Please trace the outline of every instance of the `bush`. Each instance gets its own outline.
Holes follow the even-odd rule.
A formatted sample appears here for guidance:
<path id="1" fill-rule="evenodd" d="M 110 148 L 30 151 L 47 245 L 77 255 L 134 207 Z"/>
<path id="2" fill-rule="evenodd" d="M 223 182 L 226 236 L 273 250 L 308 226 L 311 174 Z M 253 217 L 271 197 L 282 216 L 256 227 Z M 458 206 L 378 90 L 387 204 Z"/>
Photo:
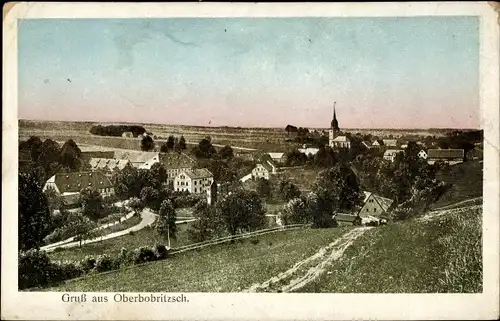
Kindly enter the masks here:
<path id="1" fill-rule="evenodd" d="M 53 264 L 54 271 L 52 280 L 50 281 L 57 282 L 62 282 L 62 281 L 74 278 L 79 277 L 84 274 L 84 271 L 81 265 L 77 263 L 69 262 L 64 262 L 57 264 Z"/>
<path id="2" fill-rule="evenodd" d="M 50 281 L 51 272 L 52 266 L 50 262 L 50 259 L 46 253 L 42 251 L 32 250 L 25 252 L 20 252 L 18 256 L 18 277 L 19 289 L 23 289 L 33 287 L 39 287 L 47 285 Z"/>
<path id="3" fill-rule="evenodd" d="M 154 252 L 151 248 L 143 246 L 139 248 L 134 251 L 134 263 L 137 264 L 148 262 L 155 260 L 155 256 L 156 257 Z"/>
<path id="4" fill-rule="evenodd" d="M 130 264 L 133 260 L 133 253 L 131 252 L 127 249 L 123 247 L 122 247 L 119 254 L 118 259 L 118 260 L 121 265 L 126 265 Z"/>
<path id="5" fill-rule="evenodd" d="M 159 260 L 164 259 L 168 257 L 168 250 L 165 245 L 161 244 L 155 244 L 154 248 L 154 252 L 157 260 L 158 259 Z"/>
<path id="6" fill-rule="evenodd" d="M 109 271 L 113 269 L 115 264 L 114 263 L 110 256 L 106 254 L 102 255 L 99 255 L 96 260 L 94 270 L 97 272 L 102 272 Z"/>
<path id="7" fill-rule="evenodd" d="M 87 255 L 80 263 L 84 271 L 88 272 L 89 271 L 94 269 L 96 264 L 96 260 L 93 256 Z"/>

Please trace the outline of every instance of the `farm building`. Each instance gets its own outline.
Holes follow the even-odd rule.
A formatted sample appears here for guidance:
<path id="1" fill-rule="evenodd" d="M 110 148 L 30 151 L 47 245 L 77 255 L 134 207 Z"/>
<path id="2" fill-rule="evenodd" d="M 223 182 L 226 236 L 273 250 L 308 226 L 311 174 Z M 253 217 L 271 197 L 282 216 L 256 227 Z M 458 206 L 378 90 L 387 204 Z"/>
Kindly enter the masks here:
<path id="1" fill-rule="evenodd" d="M 370 192 L 364 191 L 364 199 L 363 203 L 364 203 L 363 207 L 359 210 L 358 215 L 362 218 L 370 216 L 377 217 L 385 216 L 393 203 L 392 199 L 385 198 Z"/>
<path id="2" fill-rule="evenodd" d="M 153 152 L 131 151 L 115 151 L 115 159 L 124 160 L 128 160 L 133 167 L 140 168 L 144 167 L 147 162 L 150 162 L 156 159 L 157 162 L 159 153 L 157 152 Z M 149 169 L 152 164 L 149 165 Z"/>
<path id="3" fill-rule="evenodd" d="M 129 160 L 110 159 L 102 158 L 92 158 L 89 163 L 90 165 L 91 170 L 94 171 L 98 170 L 106 174 L 113 173 L 117 171 L 120 171 L 124 169 L 128 166 L 132 167 L 132 166 Z"/>
<path id="4" fill-rule="evenodd" d="M 63 202 L 67 205 L 72 205 L 77 204 L 81 189 L 90 188 L 97 190 L 103 197 L 114 195 L 114 189 L 112 184 L 108 177 L 107 177 L 102 173 L 98 171 L 94 172 L 80 172 L 58 173 L 48 179 L 43 188 L 43 192 L 52 188 L 59 195 L 63 198 Z"/>
<path id="5" fill-rule="evenodd" d="M 279 163 L 283 163 L 287 160 L 286 159 L 285 153 L 279 152 L 269 152 L 271 153 L 267 153 L 274 162 Z"/>
<path id="6" fill-rule="evenodd" d="M 200 169 L 183 170 L 173 179 L 174 187 L 174 191 L 187 191 L 194 194 L 201 194 L 206 193 L 208 203 L 211 204 L 211 193 L 212 185 L 214 180 L 211 172 L 204 168 Z"/>
<path id="7" fill-rule="evenodd" d="M 397 154 L 404 151 L 397 149 L 389 149 L 385 151 L 383 157 L 386 160 L 390 160 L 388 161 L 394 162 L 395 159 Z"/>
<path id="8" fill-rule="evenodd" d="M 184 170 L 189 170 L 193 168 L 196 163 L 194 159 L 183 153 L 154 153 L 155 155 L 138 168 L 143 169 L 151 169 L 152 165 L 159 162 L 163 164 L 167 171 L 167 179 L 169 182 L 173 182 L 174 178 Z"/>
<path id="9" fill-rule="evenodd" d="M 397 145 L 397 140 L 395 139 L 384 139 L 382 140 L 384 145 L 384 146 L 389 147 L 396 147 Z"/>
<path id="10" fill-rule="evenodd" d="M 428 149 L 428 164 L 433 164 L 437 161 L 442 161 L 451 165 L 462 163 L 464 160 L 464 149 Z"/>
<path id="11" fill-rule="evenodd" d="M 245 151 L 236 151 L 234 154 L 234 156 L 242 159 L 246 161 L 252 161 L 254 160 L 254 156 L 251 152 Z"/>
<path id="12" fill-rule="evenodd" d="M 256 179 L 258 178 L 262 178 L 269 179 L 271 174 L 276 174 L 276 167 L 270 162 L 268 161 L 257 164 L 256 166 L 252 171 L 252 178 Z"/>

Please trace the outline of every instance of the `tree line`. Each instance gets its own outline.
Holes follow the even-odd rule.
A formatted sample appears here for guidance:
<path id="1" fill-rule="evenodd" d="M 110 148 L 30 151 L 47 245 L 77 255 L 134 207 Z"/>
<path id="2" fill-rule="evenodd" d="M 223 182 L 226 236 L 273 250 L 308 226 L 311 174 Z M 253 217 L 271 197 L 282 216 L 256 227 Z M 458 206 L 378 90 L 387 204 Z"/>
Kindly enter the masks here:
<path id="1" fill-rule="evenodd" d="M 134 125 L 108 125 L 104 126 L 100 125 L 96 125 L 91 127 L 89 131 L 92 134 L 102 136 L 114 136 L 118 137 L 122 136 L 126 132 L 132 132 L 133 137 L 137 137 L 146 133 L 146 129 L 142 126 Z"/>

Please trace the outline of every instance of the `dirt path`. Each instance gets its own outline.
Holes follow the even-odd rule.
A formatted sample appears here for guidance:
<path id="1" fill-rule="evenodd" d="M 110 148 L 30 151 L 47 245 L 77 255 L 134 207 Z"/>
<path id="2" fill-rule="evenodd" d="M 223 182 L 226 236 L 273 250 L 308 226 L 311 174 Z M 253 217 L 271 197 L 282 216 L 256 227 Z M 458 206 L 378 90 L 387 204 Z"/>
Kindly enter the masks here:
<path id="1" fill-rule="evenodd" d="M 437 218 L 442 216 L 456 213 L 460 213 L 467 212 L 471 210 L 482 208 L 482 204 L 480 205 L 474 205 L 455 208 L 447 209 L 437 210 L 430 212 L 423 216 L 417 219 L 417 221 L 422 222 L 426 222 Z"/>
<path id="2" fill-rule="evenodd" d="M 374 227 L 358 227 L 348 232 L 330 244 L 322 248 L 313 255 L 303 260 L 296 263 L 293 267 L 262 283 L 253 285 L 244 292 L 289 292 L 298 290 L 312 281 L 323 273 L 328 266 L 341 257 L 345 250 L 360 236 L 365 232 Z"/>

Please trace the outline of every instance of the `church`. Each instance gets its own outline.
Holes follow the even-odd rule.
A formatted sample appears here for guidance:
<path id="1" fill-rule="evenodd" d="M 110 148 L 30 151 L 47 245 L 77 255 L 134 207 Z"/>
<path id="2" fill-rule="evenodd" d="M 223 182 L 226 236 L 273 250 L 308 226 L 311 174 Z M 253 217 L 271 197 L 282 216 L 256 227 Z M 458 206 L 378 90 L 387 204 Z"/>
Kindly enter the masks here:
<path id="1" fill-rule="evenodd" d="M 349 149 L 351 144 L 349 138 L 346 136 L 341 134 L 336 116 L 336 112 L 335 107 L 336 103 L 334 103 L 333 110 L 333 118 L 331 122 L 331 126 L 329 132 L 329 146 L 334 149 L 346 148 Z"/>

